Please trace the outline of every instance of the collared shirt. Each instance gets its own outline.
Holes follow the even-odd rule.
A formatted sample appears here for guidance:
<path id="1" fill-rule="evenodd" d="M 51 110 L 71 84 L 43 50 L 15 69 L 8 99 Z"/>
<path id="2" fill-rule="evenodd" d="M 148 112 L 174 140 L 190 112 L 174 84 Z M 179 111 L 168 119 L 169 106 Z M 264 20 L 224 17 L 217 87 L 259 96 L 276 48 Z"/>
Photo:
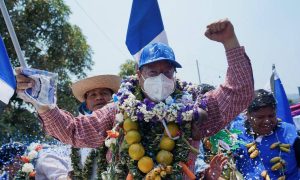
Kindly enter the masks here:
<path id="1" fill-rule="evenodd" d="M 205 94 L 207 99 L 208 115 L 208 119 L 204 122 L 194 123 L 193 133 L 199 133 L 200 137 L 207 137 L 216 133 L 227 125 L 231 120 L 248 106 L 253 97 L 254 85 L 251 64 L 249 59 L 245 52 L 243 47 L 240 47 L 226 51 L 228 66 L 225 82 L 216 89 Z M 57 107 L 39 115 L 40 116 L 45 130 L 48 134 L 57 138 L 61 141 L 67 144 L 70 144 L 76 147 L 90 147 L 95 148 L 103 144 L 107 135 L 105 131 L 112 129 L 115 120 L 116 108 L 112 103 L 100 109 L 95 111 L 91 115 L 75 117 L 70 113 L 62 110 Z M 191 161 L 190 169 L 193 170 L 196 157 L 196 155 L 190 153 L 189 158 Z M 199 147 L 199 141 L 190 140 L 191 146 Z"/>

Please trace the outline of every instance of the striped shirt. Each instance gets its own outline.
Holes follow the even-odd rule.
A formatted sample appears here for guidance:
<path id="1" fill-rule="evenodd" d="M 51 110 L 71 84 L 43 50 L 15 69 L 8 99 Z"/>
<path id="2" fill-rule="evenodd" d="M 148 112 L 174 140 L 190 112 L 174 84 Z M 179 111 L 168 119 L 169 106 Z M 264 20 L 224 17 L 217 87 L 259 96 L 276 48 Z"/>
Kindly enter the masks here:
<path id="1" fill-rule="evenodd" d="M 205 94 L 207 99 L 208 115 L 208 119 L 204 122 L 195 122 L 192 128 L 193 133 L 197 133 L 201 137 L 207 137 L 216 133 L 227 125 L 230 121 L 247 107 L 253 98 L 254 90 L 254 84 L 251 63 L 243 47 L 239 47 L 226 51 L 228 66 L 225 82 L 216 89 Z M 40 117 L 45 131 L 50 135 L 55 137 L 64 143 L 72 145 L 76 147 L 87 147 L 96 148 L 103 144 L 106 137 L 106 131 L 112 129 L 115 120 L 116 108 L 114 104 L 108 104 L 108 105 L 98 110 L 94 111 L 91 115 L 75 117 L 70 113 L 62 110 L 56 107 L 44 113 L 40 113 Z M 195 154 L 190 153 L 189 157 L 190 163 L 189 169 L 193 170 L 196 157 Z M 191 145 L 198 149 L 199 146 L 199 141 L 190 140 Z"/>

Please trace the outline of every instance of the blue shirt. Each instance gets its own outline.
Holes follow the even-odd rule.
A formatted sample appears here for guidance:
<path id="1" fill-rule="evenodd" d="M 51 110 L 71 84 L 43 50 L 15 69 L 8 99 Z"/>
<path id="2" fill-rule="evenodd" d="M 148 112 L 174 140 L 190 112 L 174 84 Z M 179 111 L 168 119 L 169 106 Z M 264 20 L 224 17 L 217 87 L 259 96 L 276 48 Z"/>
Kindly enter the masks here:
<path id="1" fill-rule="evenodd" d="M 267 136 L 263 136 L 260 142 L 256 142 L 257 148 L 259 150 L 259 154 L 255 159 L 251 159 L 246 146 L 242 146 L 235 152 L 236 158 L 236 164 L 239 171 L 243 174 L 244 178 L 248 180 L 255 179 L 263 179 L 260 173 L 264 170 L 266 170 L 271 179 L 276 179 L 283 175 L 280 170 L 272 171 L 271 168 L 274 164 L 269 161 L 274 157 L 279 156 L 286 162 L 285 168 L 283 172 L 287 180 L 299 180 L 297 164 L 295 154 L 293 147 L 294 142 L 297 137 L 297 133 L 295 128 L 293 125 L 283 122 L 281 122 L 272 134 Z M 246 132 L 246 128 L 244 127 L 244 123 L 236 123 L 231 127 L 240 130 L 244 133 L 238 135 L 238 139 L 243 141 L 246 143 L 250 143 L 254 141 L 254 136 Z M 281 151 L 280 152 L 280 148 L 270 149 L 270 146 L 274 143 L 280 141 L 281 143 L 290 144 L 290 153 Z"/>

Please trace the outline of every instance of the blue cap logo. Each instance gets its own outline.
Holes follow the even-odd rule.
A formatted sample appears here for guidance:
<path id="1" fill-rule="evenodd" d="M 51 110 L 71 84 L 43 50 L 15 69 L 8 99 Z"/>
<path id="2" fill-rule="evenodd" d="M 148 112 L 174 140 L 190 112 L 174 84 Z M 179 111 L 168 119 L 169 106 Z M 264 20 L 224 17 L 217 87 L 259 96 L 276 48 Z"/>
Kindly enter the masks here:
<path id="1" fill-rule="evenodd" d="M 174 53 L 172 49 L 167 45 L 163 43 L 157 42 L 158 43 L 153 43 L 146 46 L 144 48 L 142 51 L 140 58 L 139 65 L 139 69 L 143 66 L 151 63 L 164 60 L 169 62 L 176 68 L 181 68 L 182 66 L 177 62 L 176 62 Z"/>

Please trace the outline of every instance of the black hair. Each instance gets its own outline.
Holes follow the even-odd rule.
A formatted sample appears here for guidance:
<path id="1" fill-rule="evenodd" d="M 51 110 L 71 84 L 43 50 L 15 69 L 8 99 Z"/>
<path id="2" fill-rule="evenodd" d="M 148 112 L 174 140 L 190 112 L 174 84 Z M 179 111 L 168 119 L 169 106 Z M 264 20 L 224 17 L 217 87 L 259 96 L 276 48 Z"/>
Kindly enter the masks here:
<path id="1" fill-rule="evenodd" d="M 10 143 L 2 145 L 0 149 L 0 168 L 1 168 L 6 165 L 8 165 L 14 162 L 15 157 L 20 156 L 24 154 L 26 149 L 26 146 L 21 143 L 17 142 L 13 142 L 15 143 Z"/>
<path id="2" fill-rule="evenodd" d="M 200 94 L 205 94 L 205 93 L 215 89 L 216 88 L 212 85 L 204 83 L 203 83 L 199 85 L 200 90 Z"/>
<path id="3" fill-rule="evenodd" d="M 270 107 L 274 109 L 276 109 L 276 101 L 274 96 L 272 92 L 267 91 L 263 89 L 257 89 L 254 94 L 254 98 L 252 102 L 250 104 L 247 109 L 248 113 L 250 113 L 258 110 L 265 107 Z"/>

